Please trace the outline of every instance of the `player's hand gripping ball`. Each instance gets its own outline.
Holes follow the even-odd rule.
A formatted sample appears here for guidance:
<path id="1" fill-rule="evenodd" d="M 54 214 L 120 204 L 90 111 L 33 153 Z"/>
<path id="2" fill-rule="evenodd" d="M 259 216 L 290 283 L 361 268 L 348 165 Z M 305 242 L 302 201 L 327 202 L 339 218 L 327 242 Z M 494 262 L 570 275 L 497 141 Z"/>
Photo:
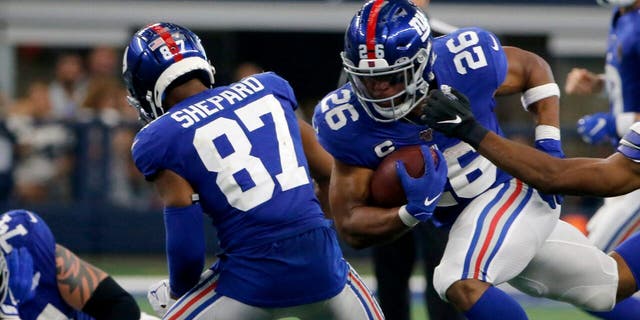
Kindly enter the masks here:
<path id="1" fill-rule="evenodd" d="M 401 147 L 385 157 L 374 172 L 370 185 L 370 199 L 372 204 L 377 206 L 390 208 L 402 206 L 407 203 L 407 199 L 397 173 L 395 164 L 397 160 L 401 160 L 404 164 L 408 174 L 412 177 L 416 178 L 424 175 L 424 161 L 421 150 L 419 145 Z M 438 156 L 434 150 L 430 148 L 436 167 L 438 163 Z"/>

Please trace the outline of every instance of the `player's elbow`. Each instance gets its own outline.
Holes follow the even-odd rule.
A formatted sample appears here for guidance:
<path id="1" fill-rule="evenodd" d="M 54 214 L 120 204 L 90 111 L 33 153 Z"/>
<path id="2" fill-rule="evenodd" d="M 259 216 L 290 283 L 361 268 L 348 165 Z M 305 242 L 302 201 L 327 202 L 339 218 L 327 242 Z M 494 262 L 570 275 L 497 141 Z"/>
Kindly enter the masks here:
<path id="1" fill-rule="evenodd" d="M 123 320 L 136 320 L 140 318 L 140 310 L 134 298 L 109 276 L 101 281 L 81 310 L 85 313 L 92 316 L 95 320 L 110 320 L 114 319 Z"/>
<path id="2" fill-rule="evenodd" d="M 346 244 L 355 249 L 363 249 L 369 247 L 371 244 L 357 232 L 357 230 L 354 225 L 351 224 L 347 221 L 343 220 L 339 222 L 336 219 L 336 229 L 340 237 Z"/>
<path id="3" fill-rule="evenodd" d="M 359 250 L 367 248 L 371 246 L 370 242 L 365 241 L 361 238 L 356 236 L 345 236 L 347 237 L 343 237 L 343 238 L 348 245 L 354 249 Z"/>

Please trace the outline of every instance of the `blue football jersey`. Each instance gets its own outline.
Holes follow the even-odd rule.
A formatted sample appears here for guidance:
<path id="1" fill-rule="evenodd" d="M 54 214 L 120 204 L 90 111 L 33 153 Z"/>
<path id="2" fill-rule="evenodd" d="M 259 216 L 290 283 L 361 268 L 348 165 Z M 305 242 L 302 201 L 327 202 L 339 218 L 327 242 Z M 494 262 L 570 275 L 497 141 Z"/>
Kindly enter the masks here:
<path id="1" fill-rule="evenodd" d="M 640 10 L 636 9 L 630 12 L 620 15 L 616 7 L 609 32 L 605 71 L 606 79 L 606 86 L 609 98 L 611 112 L 615 115 L 626 112 L 640 112 Z"/>
<path id="2" fill-rule="evenodd" d="M 198 194 L 203 210 L 213 221 L 223 254 L 220 260 L 224 265 L 217 291 L 245 302 L 267 306 L 287 301 L 305 303 L 308 296 L 286 297 L 288 290 L 301 285 L 288 282 L 287 274 L 279 274 L 281 294 L 271 294 L 272 300 L 260 293 L 272 287 L 269 272 L 289 263 L 299 265 L 301 261 L 336 261 L 336 268 L 328 273 L 335 276 L 321 283 L 310 283 L 306 290 L 321 292 L 333 292 L 344 285 L 347 270 L 334 233 L 328 241 L 330 254 L 320 255 L 316 252 L 283 253 L 276 257 L 262 250 L 262 246 L 318 228 L 330 228 L 317 200 L 304 153 L 296 115 L 297 101 L 288 82 L 275 74 L 268 72 L 245 78 L 237 83 L 208 90 L 184 100 L 141 130 L 137 135 L 132 148 L 133 158 L 138 169 L 149 179 L 162 170 L 171 170 L 187 180 Z M 274 248 L 272 252 L 285 252 Z"/>
<path id="3" fill-rule="evenodd" d="M 64 318 L 73 319 L 93 319 L 88 316 L 76 311 L 64 301 L 59 292 L 56 277 L 55 247 L 56 243 L 53 235 L 46 223 L 36 214 L 25 210 L 15 210 L 3 214 L 0 218 L 0 246 L 6 254 L 17 248 L 26 247 L 33 258 L 34 273 L 32 281 L 35 288 L 34 298 L 20 303 L 18 310 L 21 319 L 60 319 Z"/>
<path id="4" fill-rule="evenodd" d="M 325 97 L 316 107 L 313 119 L 320 143 L 337 159 L 347 164 L 375 169 L 386 155 L 403 146 L 423 144 L 429 145 L 436 144 L 445 156 L 449 170 L 447 185 L 436 212 L 446 210 L 448 217 L 454 216 L 461 206 L 491 187 L 509 179 L 509 175 L 499 169 L 470 146 L 460 140 L 448 137 L 427 127 L 414 124 L 408 121 L 378 122 L 369 117 L 358 100 L 350 84 L 345 84 Z M 503 135 L 494 113 L 495 101 L 493 95 L 495 91 L 505 79 L 507 70 L 507 58 L 495 35 L 480 28 L 464 28 L 445 36 L 434 39 L 433 48 L 437 58 L 434 63 L 434 72 L 438 87 L 445 84 L 457 89 L 469 98 L 473 112 L 478 121 L 491 130 Z"/>

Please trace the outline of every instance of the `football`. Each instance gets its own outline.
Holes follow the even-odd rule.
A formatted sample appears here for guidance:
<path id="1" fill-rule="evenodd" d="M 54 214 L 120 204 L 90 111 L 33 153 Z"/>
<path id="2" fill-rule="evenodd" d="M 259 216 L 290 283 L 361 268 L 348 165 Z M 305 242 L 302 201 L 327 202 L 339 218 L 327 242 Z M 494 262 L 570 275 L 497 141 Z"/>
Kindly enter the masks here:
<path id="1" fill-rule="evenodd" d="M 371 204 L 376 206 L 389 208 L 401 206 L 407 203 L 406 197 L 398 176 L 396 172 L 395 162 L 400 159 L 404 164 L 408 174 L 413 177 L 421 177 L 424 173 L 424 161 L 419 145 L 400 147 L 388 155 L 384 158 L 373 174 L 370 185 L 370 196 Z M 431 149 L 432 156 L 437 165 L 438 155 Z"/>

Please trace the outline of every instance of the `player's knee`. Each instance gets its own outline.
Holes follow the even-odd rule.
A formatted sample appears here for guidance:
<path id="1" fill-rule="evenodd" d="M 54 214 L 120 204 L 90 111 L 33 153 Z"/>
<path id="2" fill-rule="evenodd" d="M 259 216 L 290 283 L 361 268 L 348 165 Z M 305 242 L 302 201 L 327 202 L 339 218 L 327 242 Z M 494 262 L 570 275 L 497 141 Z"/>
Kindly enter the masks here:
<path id="1" fill-rule="evenodd" d="M 597 311 L 601 312 L 608 311 L 612 310 L 615 305 L 615 301 L 612 297 L 608 290 L 600 290 L 600 288 L 590 288 L 586 289 L 580 288 L 575 288 L 568 292 L 574 305 L 583 309 L 591 311 Z"/>
<path id="2" fill-rule="evenodd" d="M 459 280 L 455 282 L 447 289 L 446 294 L 449 301 L 461 310 L 469 310 L 477 302 L 489 285 L 488 283 L 475 279 L 467 279 L 463 280 Z"/>
<path id="3" fill-rule="evenodd" d="M 457 272 L 452 272 L 452 270 L 459 270 L 451 265 L 444 263 L 435 268 L 433 276 L 433 287 L 440 297 L 442 299 L 450 302 L 454 304 L 460 309 L 462 304 L 469 299 L 468 295 L 473 293 L 478 285 L 482 283 L 481 281 L 472 279 L 460 279 Z"/>

